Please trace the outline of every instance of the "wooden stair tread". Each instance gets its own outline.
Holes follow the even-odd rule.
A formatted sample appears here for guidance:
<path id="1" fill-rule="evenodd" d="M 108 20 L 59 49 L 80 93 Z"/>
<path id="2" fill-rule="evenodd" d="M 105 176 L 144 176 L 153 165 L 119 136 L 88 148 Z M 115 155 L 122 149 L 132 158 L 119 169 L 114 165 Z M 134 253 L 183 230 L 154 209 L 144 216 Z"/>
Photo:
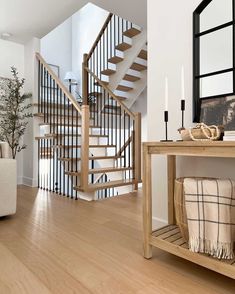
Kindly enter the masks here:
<path id="1" fill-rule="evenodd" d="M 125 36 L 130 38 L 134 37 L 139 34 L 141 33 L 141 31 L 135 28 L 131 28 L 127 30 L 122 34 Z"/>
<path id="2" fill-rule="evenodd" d="M 122 57 L 116 56 L 114 56 L 108 59 L 109 64 L 110 63 L 117 64 L 123 61 L 124 59 Z"/>
<path id="3" fill-rule="evenodd" d="M 76 136 L 80 137 L 83 135 L 79 134 L 76 134 L 76 131 L 73 135 L 71 134 L 57 134 L 57 136 L 61 137 L 72 136 Z M 107 138 L 108 136 L 109 135 L 105 135 L 93 134 L 89 134 L 89 137 L 93 138 L 91 137 L 98 138 L 102 137 Z"/>
<path id="4" fill-rule="evenodd" d="M 120 96 L 115 96 L 119 99 L 122 100 L 126 100 L 127 98 L 128 97 Z M 115 101 L 117 100 L 112 97 L 108 98 Z"/>
<path id="5" fill-rule="evenodd" d="M 80 148 L 83 146 L 81 145 L 54 145 L 50 147 L 53 148 L 63 148 L 67 149 L 72 148 Z M 92 148 L 116 148 L 116 145 L 112 145 L 102 144 L 99 145 L 99 144 L 95 145 L 90 145 L 87 147 Z"/>
<path id="6" fill-rule="evenodd" d="M 124 80 L 131 81 L 129 82 L 134 82 L 140 80 L 140 77 L 138 77 L 128 74 L 126 74 L 123 79 Z"/>
<path id="7" fill-rule="evenodd" d="M 54 108 L 72 108 L 73 105 L 71 104 L 68 105 L 66 102 L 66 105 L 62 104 L 52 103 L 42 101 L 42 103 L 41 104 L 35 103 L 33 103 L 33 106 L 37 106 L 42 105 L 44 107 L 45 104 L 47 106 L 45 107 Z M 80 113 L 79 114 L 80 116 Z"/>
<path id="8" fill-rule="evenodd" d="M 57 139 L 59 137 L 64 137 L 68 136 L 81 137 L 81 134 L 76 134 L 75 132 L 72 136 L 72 134 L 47 134 L 44 136 L 39 136 L 35 137 L 35 140 L 50 139 Z M 89 137 L 94 138 L 100 138 L 100 137 L 104 138 L 108 138 L 108 135 L 101 135 L 93 134 L 89 134 Z"/>
<path id="9" fill-rule="evenodd" d="M 130 44 L 123 42 L 119 44 L 114 48 L 121 51 L 125 51 L 131 48 L 132 46 Z"/>
<path id="10" fill-rule="evenodd" d="M 137 182 L 136 181 L 131 179 L 132 180 L 120 180 L 112 181 L 105 183 L 103 183 L 89 184 L 87 190 L 86 188 L 86 192 L 94 192 L 98 190 L 100 190 L 118 187 L 124 186 L 133 185 Z M 77 186 L 77 187 L 73 188 L 78 191 L 82 191 L 84 190 L 80 188 L 82 187 Z"/>
<path id="11" fill-rule="evenodd" d="M 126 86 L 122 85 L 118 85 L 118 88 L 117 86 L 116 90 L 125 92 L 129 92 L 130 91 L 134 89 L 131 87 Z"/>
<path id="12" fill-rule="evenodd" d="M 43 122 L 45 123 L 40 123 L 39 126 L 54 125 L 61 127 L 61 126 L 64 127 L 62 126 L 67 127 L 71 127 L 73 126 L 74 128 L 79 127 L 80 129 L 81 125 L 81 124 L 76 125 L 76 124 L 71 125 L 73 124 L 71 123 L 64 123 L 66 124 L 59 122 L 58 124 L 56 123 L 47 123 Z M 97 125 L 91 126 L 90 124 L 89 128 L 100 128 L 100 126 L 95 126 Z"/>
<path id="13" fill-rule="evenodd" d="M 72 116 L 72 113 L 71 115 L 67 115 L 53 114 L 51 112 L 50 116 L 52 117 L 67 118 L 73 118 L 75 121 L 76 117 L 76 116 L 75 112 Z M 38 117 L 42 117 L 43 119 L 44 115 L 43 113 L 34 113 L 33 116 Z M 80 115 L 81 114 L 77 115 L 80 116 Z"/>
<path id="14" fill-rule="evenodd" d="M 94 174 L 109 173 L 123 171 L 128 171 L 134 169 L 130 167 L 110 167 L 108 168 L 103 168 L 91 169 L 87 172 L 90 174 Z M 81 172 L 79 171 L 75 172 L 71 171 L 72 172 L 65 172 L 66 175 L 75 176 L 80 176 L 81 174 Z"/>
<path id="15" fill-rule="evenodd" d="M 131 65 L 130 69 L 137 71 L 143 71 L 147 69 L 147 66 L 139 64 L 135 62 Z"/>
<path id="16" fill-rule="evenodd" d="M 147 60 L 148 56 L 148 54 L 146 50 L 142 49 L 138 56 L 138 57 L 142 59 Z"/>
<path id="17" fill-rule="evenodd" d="M 110 76 L 111 75 L 115 73 L 116 73 L 116 71 L 111 69 L 106 69 L 100 72 L 102 73 L 100 74 Z"/>
<path id="18" fill-rule="evenodd" d="M 107 86 L 108 84 L 109 86 L 109 82 L 103 81 L 102 82 L 103 84 Z M 101 85 L 97 82 L 95 82 L 94 85 L 97 86 L 101 87 Z"/>
<path id="19" fill-rule="evenodd" d="M 90 159 L 88 160 L 102 160 L 113 159 L 117 159 L 124 158 L 124 156 L 93 156 L 88 158 Z M 80 158 L 59 158 L 60 161 L 77 161 L 75 160 L 79 161 L 82 159 Z"/>

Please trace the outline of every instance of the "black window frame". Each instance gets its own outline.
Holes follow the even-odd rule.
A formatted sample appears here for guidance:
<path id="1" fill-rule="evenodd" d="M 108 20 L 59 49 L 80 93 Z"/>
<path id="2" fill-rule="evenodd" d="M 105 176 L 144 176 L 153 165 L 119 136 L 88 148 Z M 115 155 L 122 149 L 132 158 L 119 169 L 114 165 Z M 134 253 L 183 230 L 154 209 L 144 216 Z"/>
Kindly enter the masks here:
<path id="1" fill-rule="evenodd" d="M 235 0 L 231 0 L 232 2 L 232 10 L 233 8 L 232 17 L 232 21 L 225 23 L 207 30 L 200 32 L 200 15 L 213 0 L 203 0 L 193 13 L 193 122 L 200 122 L 201 104 L 203 99 L 204 100 L 219 98 L 222 98 L 235 95 L 235 35 Z M 204 36 L 211 33 L 221 30 L 231 26 L 232 26 L 233 42 L 233 67 L 231 68 L 221 70 L 200 75 L 200 37 Z M 220 74 L 227 73 L 229 72 L 233 72 L 233 93 L 227 93 L 220 95 L 215 95 L 207 97 L 200 97 L 200 79 L 205 77 L 214 76 Z"/>

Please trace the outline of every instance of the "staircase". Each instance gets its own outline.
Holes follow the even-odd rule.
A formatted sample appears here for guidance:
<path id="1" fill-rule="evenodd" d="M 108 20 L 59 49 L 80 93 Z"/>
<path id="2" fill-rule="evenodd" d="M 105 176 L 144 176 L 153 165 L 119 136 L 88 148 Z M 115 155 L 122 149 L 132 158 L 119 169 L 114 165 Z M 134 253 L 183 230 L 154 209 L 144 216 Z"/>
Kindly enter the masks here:
<path id="1" fill-rule="evenodd" d="M 89 53 L 84 55 L 83 70 L 83 101 L 81 106 L 47 64 L 40 54 L 35 54 L 38 61 L 38 102 L 35 106 L 38 111 L 33 115 L 39 120 L 40 134 L 37 138 L 38 142 L 38 184 L 40 188 L 60 194 L 75 199 L 82 198 L 88 200 L 97 200 L 126 193 L 138 188 L 138 184 L 141 180 L 141 117 L 140 113 L 132 113 L 130 108 L 146 86 L 147 78 L 146 70 L 147 64 L 146 32 L 115 15 L 110 13 Z"/>

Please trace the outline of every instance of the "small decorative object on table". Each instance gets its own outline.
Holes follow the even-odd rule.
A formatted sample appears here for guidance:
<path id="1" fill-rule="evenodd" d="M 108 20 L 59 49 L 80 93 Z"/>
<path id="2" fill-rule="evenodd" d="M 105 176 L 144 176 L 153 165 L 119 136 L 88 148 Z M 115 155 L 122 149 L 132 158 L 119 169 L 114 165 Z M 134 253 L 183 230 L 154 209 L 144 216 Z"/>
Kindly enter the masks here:
<path id="1" fill-rule="evenodd" d="M 185 100 L 181 100 L 181 105 L 182 119 L 182 129 L 184 129 L 184 118 L 185 104 Z"/>
<path id="2" fill-rule="evenodd" d="M 235 130 L 229 130 L 231 131 L 226 131 L 224 132 L 223 141 L 229 141 L 232 142 L 230 141 L 235 141 Z"/>
<path id="3" fill-rule="evenodd" d="M 180 131 L 179 132 L 183 141 L 217 141 L 221 139 L 221 136 L 223 132 L 223 127 L 221 126 L 214 126 L 216 125 L 208 126 L 204 123 L 200 123 L 195 126 L 195 127 L 187 129 L 182 128 L 178 130 Z"/>
<path id="4" fill-rule="evenodd" d="M 165 129 L 165 137 L 166 135 L 165 140 L 161 140 L 161 142 L 172 142 L 172 140 L 168 140 L 168 111 L 164 111 L 164 115 Z"/>

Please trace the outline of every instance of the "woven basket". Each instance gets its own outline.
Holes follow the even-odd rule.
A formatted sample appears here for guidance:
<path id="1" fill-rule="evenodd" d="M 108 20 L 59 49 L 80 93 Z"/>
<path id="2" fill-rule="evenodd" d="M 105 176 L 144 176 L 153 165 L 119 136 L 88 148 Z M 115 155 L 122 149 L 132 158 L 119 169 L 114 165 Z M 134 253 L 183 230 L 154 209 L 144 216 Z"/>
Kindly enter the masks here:
<path id="1" fill-rule="evenodd" d="M 175 180 L 174 196 L 174 200 L 175 212 L 176 222 L 179 227 L 182 237 L 187 243 L 189 239 L 188 225 L 187 220 L 186 208 L 185 205 L 184 186 L 184 178 L 180 178 Z"/>
<path id="2" fill-rule="evenodd" d="M 202 141 L 200 140 L 213 141 L 222 140 L 222 136 L 224 131 L 224 127 L 223 126 L 219 126 L 211 125 L 213 126 L 208 126 L 204 123 L 198 123 L 195 127 L 187 129 L 183 128 L 178 129 L 179 132 L 183 141 Z"/>

